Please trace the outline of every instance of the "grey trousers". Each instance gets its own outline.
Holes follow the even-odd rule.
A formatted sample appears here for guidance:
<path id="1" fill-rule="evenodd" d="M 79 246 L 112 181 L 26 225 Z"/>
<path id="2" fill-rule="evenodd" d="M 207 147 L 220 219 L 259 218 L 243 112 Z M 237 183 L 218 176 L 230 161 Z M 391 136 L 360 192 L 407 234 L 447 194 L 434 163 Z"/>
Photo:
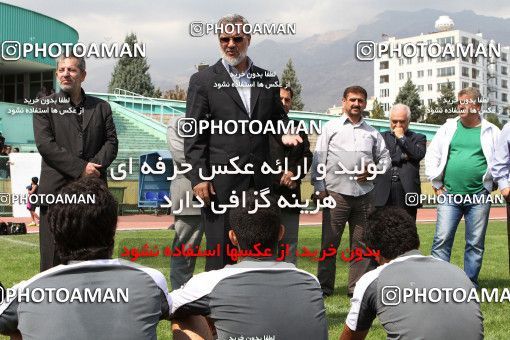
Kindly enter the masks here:
<path id="1" fill-rule="evenodd" d="M 203 234 L 203 228 L 200 215 L 188 215 L 184 216 L 175 216 L 175 236 L 173 241 L 172 248 L 180 247 L 184 244 L 186 248 L 189 246 L 195 247 L 200 245 Z M 183 257 L 171 257 L 170 264 L 170 282 L 173 290 L 180 288 L 184 284 L 192 277 L 195 266 L 196 257 Z"/>
<path id="2" fill-rule="evenodd" d="M 349 224 L 349 242 L 351 251 L 358 247 L 364 248 L 362 245 L 362 240 L 365 227 L 367 223 L 367 216 L 373 204 L 372 199 L 372 193 L 356 197 L 352 196 L 344 195 L 330 191 L 329 194 L 336 200 L 336 208 L 323 210 L 321 251 L 331 247 L 338 249 L 345 226 L 347 221 Z M 327 295 L 331 295 L 334 290 L 336 270 L 336 258 L 337 257 L 327 257 L 325 260 L 318 263 L 318 278 L 323 292 Z M 362 275 L 376 267 L 377 263 L 372 258 L 365 258 L 358 262 L 352 260 L 349 264 L 349 271 L 347 292 L 352 295 L 356 283 Z"/>
<path id="3" fill-rule="evenodd" d="M 298 211 L 291 211 L 286 209 L 282 209 L 281 214 L 281 224 L 283 224 L 285 228 L 284 235 L 280 243 L 283 246 L 287 244 L 289 245 L 289 255 L 285 257 L 285 261 L 295 264 L 297 263 L 297 259 L 296 252 L 297 249 L 298 237 L 299 219 L 300 215 Z"/>

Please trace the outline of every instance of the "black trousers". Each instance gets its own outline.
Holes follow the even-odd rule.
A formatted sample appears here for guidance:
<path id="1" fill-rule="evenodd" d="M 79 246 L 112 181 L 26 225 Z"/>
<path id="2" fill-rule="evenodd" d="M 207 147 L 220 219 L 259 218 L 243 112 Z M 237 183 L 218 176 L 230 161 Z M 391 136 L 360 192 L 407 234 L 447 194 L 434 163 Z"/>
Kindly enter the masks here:
<path id="1" fill-rule="evenodd" d="M 227 244 L 231 247 L 234 247 L 229 238 L 228 233 L 230 229 L 229 212 L 228 208 L 225 214 L 216 214 L 208 207 L 206 207 L 201 210 L 202 221 L 206 238 L 206 248 L 209 250 L 215 250 L 219 246 L 221 253 L 219 256 L 210 256 L 206 257 L 205 271 L 221 269 L 226 265 L 236 263 L 227 254 L 226 248 Z M 244 190 L 254 189 L 254 180 L 253 176 L 250 176 L 249 184 L 249 188 Z M 219 203 L 215 196 L 212 200 L 217 204 Z"/>
<path id="2" fill-rule="evenodd" d="M 50 232 L 48 220 L 48 206 L 40 206 L 40 220 L 39 233 L 40 255 L 40 270 L 41 272 L 49 269 L 62 263 L 56 251 L 54 238 L 52 233 Z"/>
<path id="3" fill-rule="evenodd" d="M 416 221 L 417 211 L 417 207 L 411 206 L 406 205 L 405 198 L 406 193 L 403 188 L 400 180 L 391 182 L 390 193 L 388 197 L 388 201 L 386 202 L 385 206 L 394 206 L 402 208 L 407 211 L 410 216 Z"/>
<path id="4" fill-rule="evenodd" d="M 219 255 L 206 257 L 205 271 L 221 269 L 226 266 L 224 265 L 235 263 L 227 254 L 226 247 L 228 243 L 232 247 L 234 247 L 228 236 L 229 226 L 229 211 L 221 215 L 213 213 L 210 208 L 202 208 L 202 221 L 206 238 L 206 248 L 209 250 L 214 250 L 218 249 L 218 244 L 221 253 Z"/>

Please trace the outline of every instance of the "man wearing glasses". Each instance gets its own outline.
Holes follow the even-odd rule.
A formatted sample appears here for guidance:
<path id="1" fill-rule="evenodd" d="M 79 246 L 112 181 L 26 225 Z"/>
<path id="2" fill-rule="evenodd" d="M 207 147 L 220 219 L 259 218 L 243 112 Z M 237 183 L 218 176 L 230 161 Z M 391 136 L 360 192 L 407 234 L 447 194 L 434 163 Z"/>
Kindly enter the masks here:
<path id="1" fill-rule="evenodd" d="M 271 187 L 271 176 L 262 174 L 261 167 L 264 162 L 269 162 L 269 134 L 253 133 L 248 129 L 243 133 L 239 124 L 259 120 L 263 127 L 270 119 L 276 127 L 278 120 L 285 120 L 285 112 L 280 101 L 278 78 L 265 70 L 255 66 L 246 53 L 252 37 L 244 28 L 249 24 L 244 17 L 235 14 L 222 17 L 217 24 L 221 58 L 217 63 L 194 74 L 190 79 L 187 98 L 186 119 L 193 119 L 198 127 L 207 121 L 212 125 L 224 124 L 227 120 L 237 124 L 237 133 L 228 133 L 209 128 L 184 139 L 186 162 L 192 164 L 192 170 L 187 173 L 192 184 L 194 195 L 202 199 L 205 204 L 202 214 L 208 249 L 216 249 L 219 244 L 222 250 L 220 256 L 206 257 L 206 270 L 223 268 L 228 261 L 224 247 L 228 242 L 228 229 L 225 224 L 228 219 L 228 210 L 224 213 L 215 213 L 210 205 L 215 205 L 217 211 L 220 204 L 228 204 L 233 190 L 238 194 L 251 188 L 258 190 Z M 240 157 L 235 162 L 242 170 L 248 165 L 252 165 L 253 174 L 217 174 L 213 170 L 219 168 L 234 171 L 229 159 Z M 303 141 L 299 136 L 281 135 L 282 144 L 295 145 Z"/>

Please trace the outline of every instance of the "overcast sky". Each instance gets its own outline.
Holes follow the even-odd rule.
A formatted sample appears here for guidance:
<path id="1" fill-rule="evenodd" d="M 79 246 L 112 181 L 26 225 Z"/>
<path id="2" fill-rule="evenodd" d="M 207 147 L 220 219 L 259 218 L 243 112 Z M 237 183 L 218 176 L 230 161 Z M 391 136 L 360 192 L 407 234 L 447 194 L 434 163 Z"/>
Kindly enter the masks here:
<path id="1" fill-rule="evenodd" d="M 271 1 L 267 0 L 251 1 L 204 0 L 200 1 L 179 0 L 173 1 L 154 0 L 150 1 L 125 0 L 119 1 L 90 0 L 86 1 L 52 0 L 39 1 L 33 0 L 12 1 L 8 0 L 4 2 L 36 11 L 60 20 L 76 29 L 80 37 L 80 41 L 85 43 L 122 42 L 127 33 L 134 32 L 142 42 L 146 43 L 147 58 L 151 66 L 150 73 L 155 84 L 165 89 L 175 86 L 186 84 L 189 76 L 194 70 L 194 65 L 202 61 L 211 62 L 219 57 L 217 42 L 212 36 L 197 38 L 189 36 L 189 24 L 194 21 L 215 22 L 223 15 L 236 12 L 243 15 L 252 23 L 295 23 L 297 32 L 296 36 L 271 36 L 270 39 L 285 41 L 301 40 L 312 35 L 341 30 L 353 30 L 360 24 L 366 24 L 381 12 L 388 10 L 414 11 L 426 8 L 455 12 L 469 9 L 478 14 L 506 18 L 510 17 L 510 0 L 480 1 L 466 0 L 458 1 L 430 0 L 426 1 L 382 0 L 325 0 L 321 1 L 289 0 Z M 100 59 L 88 61 L 88 77 L 84 86 L 87 91 L 105 92 L 116 60 Z M 257 43 L 259 36 L 252 39 L 252 45 Z"/>

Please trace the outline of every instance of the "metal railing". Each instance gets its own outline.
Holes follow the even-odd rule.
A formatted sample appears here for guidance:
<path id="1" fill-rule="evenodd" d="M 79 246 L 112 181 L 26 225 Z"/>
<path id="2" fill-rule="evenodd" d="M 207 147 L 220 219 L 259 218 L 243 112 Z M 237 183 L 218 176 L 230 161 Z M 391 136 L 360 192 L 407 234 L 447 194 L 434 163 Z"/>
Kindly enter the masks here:
<path id="1" fill-rule="evenodd" d="M 169 105 L 161 101 L 156 100 L 156 98 L 150 98 L 134 92 L 120 88 L 114 88 L 114 94 L 117 102 L 122 103 L 124 107 L 129 109 L 134 112 L 141 114 L 155 121 L 159 121 L 159 123 L 164 124 L 163 119 L 165 116 L 184 115 L 184 112 Z M 149 116 L 144 109 L 144 105 L 149 107 Z M 154 107 L 159 107 L 159 112 L 155 112 Z M 141 105 L 140 109 L 135 108 L 136 104 Z M 165 109 L 170 110 L 170 112 L 165 112 L 164 113 Z M 158 116 L 158 119 L 156 119 L 152 116 Z"/>

